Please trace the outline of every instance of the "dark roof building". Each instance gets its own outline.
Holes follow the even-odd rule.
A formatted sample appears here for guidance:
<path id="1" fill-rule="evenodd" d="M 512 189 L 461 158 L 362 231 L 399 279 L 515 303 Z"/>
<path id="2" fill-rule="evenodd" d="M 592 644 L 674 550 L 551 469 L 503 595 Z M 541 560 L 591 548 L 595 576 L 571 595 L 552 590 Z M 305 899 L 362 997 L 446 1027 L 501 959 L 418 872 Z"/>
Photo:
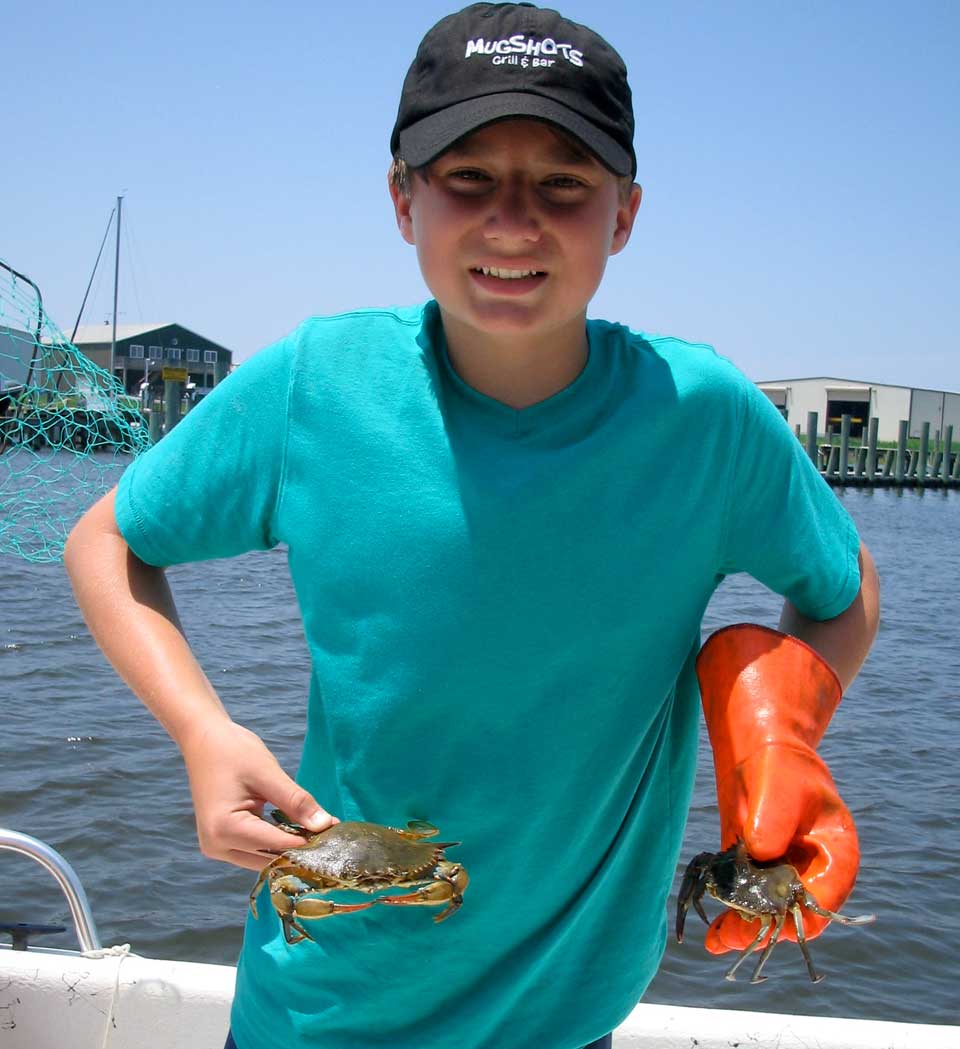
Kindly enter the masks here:
<path id="1" fill-rule="evenodd" d="M 203 396 L 228 374 L 232 365 L 232 352 L 221 345 L 176 323 L 117 325 L 114 361 L 114 373 L 129 393 L 137 395 L 146 376 L 153 386 L 162 385 L 165 376 L 179 378 L 185 371 L 186 381 L 196 396 Z M 79 326 L 73 341 L 74 345 L 99 366 L 109 372 L 112 331 L 111 324 Z"/>

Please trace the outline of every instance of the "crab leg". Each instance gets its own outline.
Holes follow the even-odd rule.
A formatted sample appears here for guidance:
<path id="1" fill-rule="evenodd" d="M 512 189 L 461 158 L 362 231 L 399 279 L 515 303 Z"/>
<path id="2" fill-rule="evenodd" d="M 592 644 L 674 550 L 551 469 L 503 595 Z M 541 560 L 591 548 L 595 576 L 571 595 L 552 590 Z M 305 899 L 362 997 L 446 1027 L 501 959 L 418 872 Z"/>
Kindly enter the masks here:
<path id="1" fill-rule="evenodd" d="M 426 821 L 420 820 L 412 820 L 408 822 L 406 829 L 394 828 L 389 828 L 408 840 L 417 841 L 426 838 L 434 836 L 439 833 L 438 828 Z M 437 844 L 439 848 L 447 847 L 450 843 Z"/>
<path id="2" fill-rule="evenodd" d="M 803 956 L 810 978 L 813 983 L 818 983 L 825 977 L 816 973 L 812 961 L 807 945 L 805 932 L 803 927 L 802 914 L 799 903 L 795 902 L 790 909 L 792 914 L 797 936 L 797 942 Z"/>
<path id="3" fill-rule="evenodd" d="M 251 895 L 251 908 L 256 919 L 255 896 L 264 881 L 268 879 L 270 886 L 270 899 L 274 909 L 281 920 L 286 941 L 292 945 L 304 939 L 314 939 L 300 921 L 324 918 L 340 913 L 347 913 L 370 908 L 377 901 L 371 901 L 359 904 L 339 904 L 309 895 L 324 889 L 305 882 L 298 874 L 283 873 L 290 868 L 278 860 L 266 868 L 258 880 Z M 290 931 L 295 930 L 301 935 L 294 937 Z"/>
<path id="4" fill-rule="evenodd" d="M 331 903 L 327 901 L 312 901 L 325 904 L 323 913 L 304 913 L 299 901 L 295 901 L 291 914 L 277 912 L 283 926 L 284 936 L 287 943 L 292 945 L 306 939 L 316 942 L 305 926 L 296 920 L 297 918 L 309 920 L 323 918 L 334 914 L 362 910 L 372 906 L 375 901 L 357 905 L 344 905 Z M 300 935 L 295 937 L 291 935 L 290 929 L 296 930 Z"/>
<path id="5" fill-rule="evenodd" d="M 803 902 L 806 907 L 818 915 L 846 925 L 861 925 L 870 923 L 876 920 L 876 914 L 869 914 L 858 916 L 847 916 L 822 908 L 809 891 L 803 890 Z"/>
<path id="6" fill-rule="evenodd" d="M 286 862 L 283 857 L 279 857 L 265 866 L 261 871 L 255 884 L 249 895 L 249 905 L 254 918 L 258 918 L 256 898 L 260 890 L 266 881 L 270 880 L 272 886 L 275 878 L 278 876 L 278 868 L 286 866 Z"/>
<path id="7" fill-rule="evenodd" d="M 342 904 L 316 898 L 305 898 L 301 897 L 293 900 L 293 912 L 297 918 L 308 920 L 315 920 L 342 913 L 354 912 L 367 909 L 375 904 L 376 900 L 355 904 Z"/>
<path id="8" fill-rule="evenodd" d="M 439 914 L 434 917 L 434 922 L 439 923 L 456 911 L 462 905 L 462 894 L 468 883 L 466 871 L 458 864 L 444 862 L 439 864 L 434 873 L 436 880 L 413 893 L 395 896 L 380 897 L 374 902 L 391 905 L 424 906 L 437 906 L 447 902 L 447 907 Z"/>
<path id="9" fill-rule="evenodd" d="M 770 916 L 765 914 L 759 915 L 760 929 L 753 941 L 743 950 L 738 958 L 725 974 L 725 979 L 732 981 L 736 981 L 735 972 L 751 953 L 755 950 L 770 926 L 772 920 Z M 756 971 L 753 976 L 756 977 L 757 973 Z"/>
<path id="10" fill-rule="evenodd" d="M 298 943 L 305 939 L 313 939 L 305 928 L 288 915 L 279 915 L 281 921 L 285 940 L 290 946 Z M 294 936 L 292 930 L 295 930 L 299 935 Z"/>
<path id="11" fill-rule="evenodd" d="M 375 902 L 388 905 L 427 906 L 437 906 L 443 903 L 449 904 L 444 911 L 434 917 L 435 922 L 442 921 L 460 907 L 462 903 L 462 897 L 448 882 L 440 881 L 420 889 L 413 893 L 395 896 L 387 896 L 378 898 Z"/>
<path id="12" fill-rule="evenodd" d="M 304 939 L 314 939 L 301 923 L 305 920 L 316 920 L 337 914 L 358 911 L 372 907 L 376 900 L 360 904 L 340 904 L 327 900 L 294 896 L 289 894 L 281 888 L 271 891 L 271 901 L 283 925 L 284 936 L 288 944 L 294 944 Z M 291 934 L 291 928 L 301 934 L 294 939 Z"/>
<path id="13" fill-rule="evenodd" d="M 769 941 L 761 956 L 751 979 L 751 984 L 757 984 L 766 980 L 766 978 L 760 975 L 762 969 L 779 939 L 786 917 L 785 913 L 779 913 L 775 920 L 774 928 Z"/>

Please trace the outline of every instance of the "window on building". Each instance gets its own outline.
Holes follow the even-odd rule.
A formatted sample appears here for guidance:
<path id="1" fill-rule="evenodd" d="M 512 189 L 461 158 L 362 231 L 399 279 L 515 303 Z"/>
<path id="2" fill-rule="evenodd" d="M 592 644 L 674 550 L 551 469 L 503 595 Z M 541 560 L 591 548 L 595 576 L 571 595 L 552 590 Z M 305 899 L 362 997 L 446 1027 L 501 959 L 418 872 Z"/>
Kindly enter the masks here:
<path id="1" fill-rule="evenodd" d="M 162 347 L 158 346 L 150 346 L 148 350 L 150 360 L 162 360 Z"/>
<path id="2" fill-rule="evenodd" d="M 177 361 L 181 360 L 181 350 L 178 348 L 172 348 L 167 350 L 167 359 L 173 361 Z"/>
<path id="3" fill-rule="evenodd" d="M 186 351 L 186 360 L 189 362 L 199 362 L 199 350 L 196 348 L 188 348 Z"/>
<path id="4" fill-rule="evenodd" d="M 127 356 L 131 358 L 144 359 L 144 345 L 130 345 L 128 348 L 128 352 Z"/>
<path id="5" fill-rule="evenodd" d="M 217 351 L 205 350 L 204 353 L 204 363 L 216 363 L 218 358 L 217 357 Z"/>

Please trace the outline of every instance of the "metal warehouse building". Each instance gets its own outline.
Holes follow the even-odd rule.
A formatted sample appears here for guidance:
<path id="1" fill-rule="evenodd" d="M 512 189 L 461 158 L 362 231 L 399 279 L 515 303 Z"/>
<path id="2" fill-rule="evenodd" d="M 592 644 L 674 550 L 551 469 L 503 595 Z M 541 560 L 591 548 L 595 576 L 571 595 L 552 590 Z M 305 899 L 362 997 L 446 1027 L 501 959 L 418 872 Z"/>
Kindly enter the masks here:
<path id="1" fill-rule="evenodd" d="M 764 392 L 792 426 L 800 425 L 802 433 L 806 431 L 808 412 L 818 412 L 818 436 L 825 436 L 829 425 L 833 432 L 839 432 L 841 418 L 845 413 L 851 415 L 851 437 L 865 437 L 870 418 L 878 418 L 878 440 L 883 441 L 897 441 L 900 420 L 909 421 L 909 436 L 919 438 L 924 421 L 930 423 L 930 437 L 943 436 L 947 427 L 952 425 L 954 434 L 960 434 L 960 393 L 898 386 L 831 377 L 812 377 L 760 382 L 756 385 Z"/>

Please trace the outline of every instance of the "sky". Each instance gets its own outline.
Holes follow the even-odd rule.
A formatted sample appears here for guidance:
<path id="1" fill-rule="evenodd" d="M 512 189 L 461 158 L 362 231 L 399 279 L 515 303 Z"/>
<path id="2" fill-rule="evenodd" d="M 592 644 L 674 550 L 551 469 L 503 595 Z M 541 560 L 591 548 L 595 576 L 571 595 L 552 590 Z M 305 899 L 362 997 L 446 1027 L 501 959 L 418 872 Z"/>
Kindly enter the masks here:
<path id="1" fill-rule="evenodd" d="M 306 317 L 362 307 L 417 302 L 428 297 L 412 249 L 399 237 L 386 188 L 389 142 L 403 78 L 425 30 L 456 7 L 438 1 L 207 3 L 33 2 L 4 7 L 4 162 L 0 167 L 0 257 L 40 285 L 49 316 L 70 334 L 116 197 L 123 194 L 119 323 L 177 322 L 231 349 L 239 361 L 288 332 Z M 960 3 L 862 0 L 688 2 L 681 0 L 568 0 L 560 10 L 604 35 L 624 56 L 633 92 L 642 204 L 628 249 L 612 259 L 589 312 L 640 330 L 710 343 L 756 381 L 820 375 L 959 391 L 960 251 Z M 112 313 L 113 233 L 82 321 L 102 324 Z"/>

